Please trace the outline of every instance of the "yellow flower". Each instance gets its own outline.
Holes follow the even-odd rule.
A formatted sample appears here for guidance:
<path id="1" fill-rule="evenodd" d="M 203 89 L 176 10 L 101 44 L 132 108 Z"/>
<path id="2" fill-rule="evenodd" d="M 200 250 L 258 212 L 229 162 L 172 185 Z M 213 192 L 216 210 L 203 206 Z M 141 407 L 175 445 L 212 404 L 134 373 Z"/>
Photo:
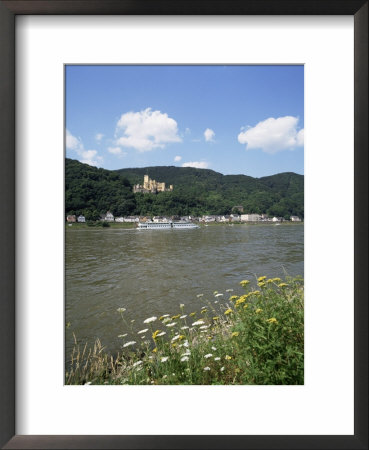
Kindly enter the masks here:
<path id="1" fill-rule="evenodd" d="M 196 314 L 196 312 L 193 312 L 188 315 L 190 316 L 195 316 Z"/>
<path id="2" fill-rule="evenodd" d="M 152 338 L 155 340 L 157 336 L 161 331 L 162 330 L 157 330 L 152 334 Z"/>
<path id="3" fill-rule="evenodd" d="M 239 336 L 239 332 L 233 332 L 232 335 L 232 337 L 236 337 Z"/>
<path id="4" fill-rule="evenodd" d="M 277 286 L 281 288 L 288 286 L 289 285 L 285 283 L 281 283 Z"/>
<path id="5" fill-rule="evenodd" d="M 243 296 L 241 297 L 236 301 L 235 305 L 236 307 L 240 305 L 246 301 L 246 297 Z"/>
<path id="6" fill-rule="evenodd" d="M 260 295 L 260 291 L 256 290 L 254 291 L 253 291 L 249 294 L 251 295 L 252 294 L 256 295 Z"/>
<path id="7" fill-rule="evenodd" d="M 260 282 L 264 281 L 267 277 L 266 276 L 262 276 L 260 277 L 259 277 L 257 281 Z"/>
<path id="8" fill-rule="evenodd" d="M 276 283 L 276 282 L 280 282 L 282 280 L 280 278 L 276 277 L 277 278 L 273 278 L 272 281 Z"/>
<path id="9" fill-rule="evenodd" d="M 230 360 L 233 358 L 231 356 L 227 355 L 225 357 L 226 360 Z"/>
<path id="10" fill-rule="evenodd" d="M 201 310 L 201 314 L 203 314 L 207 312 L 207 309 L 206 308 Z"/>
<path id="11" fill-rule="evenodd" d="M 172 316 L 173 321 L 174 320 L 179 318 L 180 316 L 180 314 Z"/>
<path id="12" fill-rule="evenodd" d="M 176 347 L 177 345 L 176 341 L 175 343 L 174 341 L 171 345 L 173 346 L 171 347 Z"/>
<path id="13" fill-rule="evenodd" d="M 273 282 L 273 279 L 269 279 L 265 281 L 267 282 L 266 283 L 270 284 L 271 283 Z"/>
<path id="14" fill-rule="evenodd" d="M 256 309 L 255 313 L 257 313 L 257 314 L 263 311 L 261 310 L 263 309 L 259 308 L 257 309 Z"/>
<path id="15" fill-rule="evenodd" d="M 156 348 L 155 348 L 151 351 L 155 353 L 156 353 L 158 349 Z"/>
<path id="16" fill-rule="evenodd" d="M 228 299 L 231 301 L 239 299 L 238 298 L 238 296 L 234 295 L 233 295 Z"/>
<path id="17" fill-rule="evenodd" d="M 267 319 L 267 322 L 272 323 L 278 323 L 277 319 L 273 317 L 274 318 Z"/>
<path id="18" fill-rule="evenodd" d="M 244 309 L 248 308 L 249 305 L 247 304 L 245 304 L 243 308 Z"/>
<path id="19" fill-rule="evenodd" d="M 185 338 L 185 336 L 184 335 L 180 335 L 179 338 L 179 340 L 181 340 Z"/>
<path id="20" fill-rule="evenodd" d="M 219 317 L 217 316 L 215 317 L 213 317 L 213 319 L 214 321 L 219 320 Z"/>
<path id="21" fill-rule="evenodd" d="M 242 280 L 240 283 L 241 286 L 243 287 L 247 286 L 248 283 L 249 285 L 250 281 L 248 280 Z"/>
<path id="22" fill-rule="evenodd" d="M 262 288 L 263 286 L 264 288 L 266 284 L 264 283 L 266 282 L 258 282 L 258 286 Z"/>
<path id="23" fill-rule="evenodd" d="M 227 309 L 224 313 L 225 315 L 229 315 L 229 314 L 233 313 L 232 309 Z"/>

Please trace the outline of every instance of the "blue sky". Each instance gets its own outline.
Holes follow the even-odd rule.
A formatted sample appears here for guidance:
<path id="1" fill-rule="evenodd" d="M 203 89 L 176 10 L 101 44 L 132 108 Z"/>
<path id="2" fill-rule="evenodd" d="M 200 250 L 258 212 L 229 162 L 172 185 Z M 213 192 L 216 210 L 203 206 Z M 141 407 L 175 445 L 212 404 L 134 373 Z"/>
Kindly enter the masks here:
<path id="1" fill-rule="evenodd" d="M 111 169 L 159 165 L 190 166 L 211 169 L 224 174 L 243 174 L 259 177 L 288 171 L 303 174 L 304 168 L 304 66 L 167 66 L 77 66 L 68 65 L 66 69 L 66 156 L 95 166 Z"/>

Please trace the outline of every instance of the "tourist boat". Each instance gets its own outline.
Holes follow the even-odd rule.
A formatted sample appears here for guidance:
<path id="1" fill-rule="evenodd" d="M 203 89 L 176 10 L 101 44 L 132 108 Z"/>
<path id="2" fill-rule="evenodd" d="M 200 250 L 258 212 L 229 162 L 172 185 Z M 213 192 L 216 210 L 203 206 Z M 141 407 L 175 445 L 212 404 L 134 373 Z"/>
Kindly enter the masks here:
<path id="1" fill-rule="evenodd" d="M 199 226 L 190 222 L 139 222 L 137 226 L 138 231 L 139 230 L 159 230 L 178 229 L 192 229 L 199 228 Z"/>

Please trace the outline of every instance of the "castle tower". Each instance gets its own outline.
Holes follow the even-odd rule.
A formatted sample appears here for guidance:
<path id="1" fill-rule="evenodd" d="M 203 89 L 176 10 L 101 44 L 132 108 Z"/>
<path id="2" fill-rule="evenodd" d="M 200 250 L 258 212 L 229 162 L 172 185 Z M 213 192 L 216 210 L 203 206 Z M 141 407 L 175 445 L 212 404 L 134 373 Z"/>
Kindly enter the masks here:
<path id="1" fill-rule="evenodd" d="M 144 189 L 150 189 L 151 185 L 150 187 L 150 179 L 148 175 L 144 175 L 144 183 L 143 185 Z"/>

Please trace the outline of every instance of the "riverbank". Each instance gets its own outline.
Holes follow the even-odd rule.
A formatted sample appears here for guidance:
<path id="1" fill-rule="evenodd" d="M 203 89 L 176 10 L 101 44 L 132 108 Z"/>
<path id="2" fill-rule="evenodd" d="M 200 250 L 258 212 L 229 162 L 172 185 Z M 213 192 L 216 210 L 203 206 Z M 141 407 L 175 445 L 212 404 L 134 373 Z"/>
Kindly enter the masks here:
<path id="1" fill-rule="evenodd" d="M 122 343 L 120 354 L 113 356 L 106 352 L 98 339 L 91 348 L 79 345 L 76 339 L 70 360 L 66 362 L 66 384 L 179 384 L 202 385 L 216 384 L 295 385 L 304 383 L 304 305 L 303 282 L 302 278 L 288 278 L 284 280 L 262 276 L 254 283 L 249 280 L 240 280 L 244 294 L 234 296 L 231 288 L 224 292 L 214 291 L 211 298 L 205 299 L 202 294 L 198 294 L 199 304 L 204 305 L 196 311 L 187 310 L 186 305 L 180 304 L 177 314 L 147 317 L 132 339 L 131 324 L 126 319 L 128 312 L 123 305 L 116 310 L 121 318 L 121 329 L 116 331 Z"/>

